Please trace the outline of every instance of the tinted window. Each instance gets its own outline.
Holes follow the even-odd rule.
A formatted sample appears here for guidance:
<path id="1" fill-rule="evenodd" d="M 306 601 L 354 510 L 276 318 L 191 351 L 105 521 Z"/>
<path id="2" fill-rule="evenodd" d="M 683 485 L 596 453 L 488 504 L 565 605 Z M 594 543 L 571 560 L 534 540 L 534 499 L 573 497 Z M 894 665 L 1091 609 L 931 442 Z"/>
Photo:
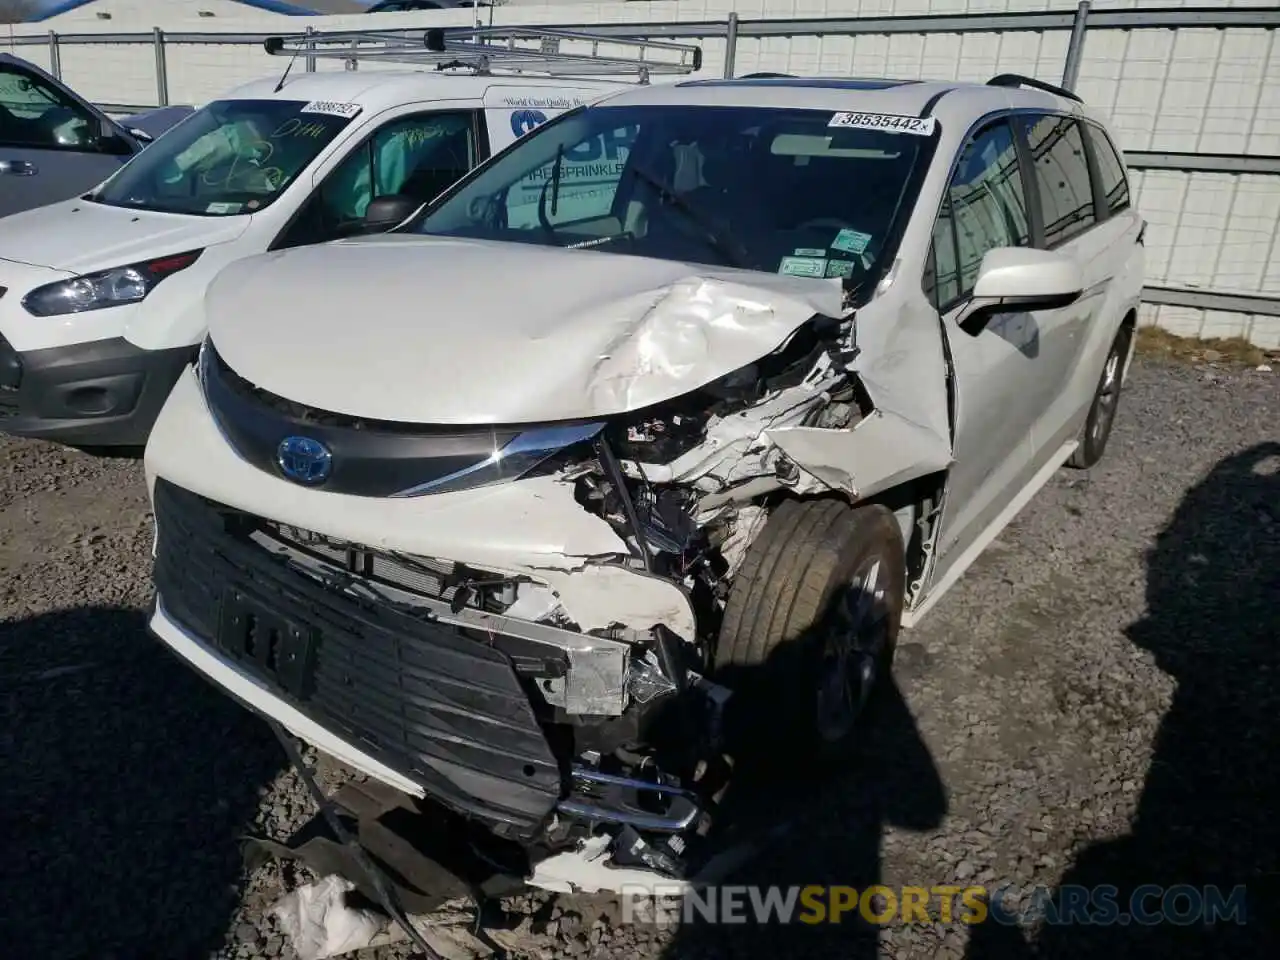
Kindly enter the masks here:
<path id="1" fill-rule="evenodd" d="M 1114 215 L 1130 206 L 1129 186 L 1121 158 L 1107 135 L 1100 128 L 1091 125 L 1088 130 L 1096 159 L 1101 190 L 1104 196 L 1104 202 L 1109 213 Z"/>
<path id="2" fill-rule="evenodd" d="M 933 145 L 929 137 L 885 130 L 830 126 L 831 111 L 685 106 L 602 106 L 564 114 L 527 134 L 406 229 L 426 234 L 459 236 L 577 248 L 682 261 L 736 266 L 808 277 L 840 277 L 855 287 L 865 281 L 885 255 L 901 211 L 910 210 L 912 175 Z"/>
<path id="3" fill-rule="evenodd" d="M 963 150 L 935 231 L 935 254 L 940 305 L 972 291 L 983 257 L 987 251 L 999 247 L 1028 245 L 1030 241 L 1025 195 L 1015 143 L 1009 124 L 1001 122 L 978 133 Z M 954 234 L 954 247 L 950 259 L 945 248 L 950 234 Z"/>
<path id="4" fill-rule="evenodd" d="M 1045 236 L 1045 245 L 1051 248 L 1068 240 L 1091 227 L 1096 221 L 1088 164 L 1079 123 L 1071 118 L 1044 116 L 1026 126 L 1026 134 L 1035 172 Z"/>
<path id="5" fill-rule="evenodd" d="M 91 199 L 104 204 L 168 212 L 216 216 L 257 212 L 272 203 L 311 163 L 352 119 L 332 112 L 307 111 L 306 102 L 273 100 L 215 101 L 181 122 L 114 175 Z"/>
<path id="6" fill-rule="evenodd" d="M 957 266 L 956 240 L 950 198 L 945 196 L 934 227 L 932 254 L 927 268 L 929 272 L 925 281 L 926 289 L 931 289 L 934 302 L 939 308 L 944 308 L 957 300 L 960 294 L 959 272 Z"/>
<path id="7" fill-rule="evenodd" d="M 38 78 L 8 66 L 0 65 L 0 145 L 38 149 L 98 151 L 94 117 L 65 97 L 61 91 Z"/>
<path id="8" fill-rule="evenodd" d="M 400 118 L 385 125 L 347 156 L 326 178 L 291 225 L 281 247 L 320 242 L 342 236 L 361 221 L 372 197 L 402 194 L 426 204 L 470 170 L 478 162 L 472 114 L 465 112 L 435 112 Z"/>

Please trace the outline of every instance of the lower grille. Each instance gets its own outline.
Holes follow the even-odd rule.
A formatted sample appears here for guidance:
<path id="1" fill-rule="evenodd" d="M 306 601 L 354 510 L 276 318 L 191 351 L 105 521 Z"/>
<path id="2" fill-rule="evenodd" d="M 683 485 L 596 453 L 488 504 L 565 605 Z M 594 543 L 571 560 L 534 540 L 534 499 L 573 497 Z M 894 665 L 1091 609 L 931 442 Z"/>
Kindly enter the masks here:
<path id="1" fill-rule="evenodd" d="M 213 503 L 158 478 L 155 489 L 155 513 L 158 536 L 154 575 L 161 604 L 180 624 L 274 688 L 278 695 L 336 734 L 422 786 L 430 795 L 463 814 L 481 818 L 508 834 L 531 837 L 561 798 L 562 772 L 509 657 L 449 627 L 382 603 L 370 602 L 317 582 L 259 543 L 263 532 L 276 526 L 245 513 Z M 335 564 L 335 578 L 351 576 Z"/>

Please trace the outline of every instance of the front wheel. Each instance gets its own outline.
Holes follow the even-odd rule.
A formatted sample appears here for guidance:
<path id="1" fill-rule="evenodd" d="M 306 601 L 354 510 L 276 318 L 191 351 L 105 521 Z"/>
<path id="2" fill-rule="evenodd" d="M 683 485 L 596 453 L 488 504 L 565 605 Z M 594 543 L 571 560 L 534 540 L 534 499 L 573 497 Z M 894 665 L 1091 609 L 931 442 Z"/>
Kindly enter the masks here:
<path id="1" fill-rule="evenodd" d="M 1120 328 L 1109 352 L 1095 394 L 1084 423 L 1077 447 L 1068 462 L 1071 467 L 1082 469 L 1090 468 L 1099 462 L 1103 455 L 1113 426 L 1123 384 L 1125 368 L 1134 334 L 1134 327 L 1126 321 Z"/>
<path id="2" fill-rule="evenodd" d="M 770 747 L 797 754 L 834 752 L 850 739 L 890 669 L 901 617 L 905 590 L 905 547 L 895 514 L 879 504 L 853 508 L 837 500 L 785 501 L 776 508 L 746 554 L 727 601 L 714 660 L 716 678 L 735 692 L 731 734 L 748 753 Z"/>

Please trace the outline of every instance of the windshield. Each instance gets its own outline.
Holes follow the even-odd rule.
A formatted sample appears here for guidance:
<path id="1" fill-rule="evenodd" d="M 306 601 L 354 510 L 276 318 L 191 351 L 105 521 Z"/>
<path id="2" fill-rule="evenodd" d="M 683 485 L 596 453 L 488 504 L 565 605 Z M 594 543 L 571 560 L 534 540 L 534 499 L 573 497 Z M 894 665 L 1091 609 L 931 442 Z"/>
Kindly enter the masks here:
<path id="1" fill-rule="evenodd" d="M 603 106 L 568 114 L 532 132 L 456 188 L 403 229 L 417 233 L 552 245 L 753 269 L 809 277 L 840 277 L 857 287 L 871 275 L 886 252 L 900 212 L 908 208 L 914 173 L 934 139 L 905 132 L 832 125 L 832 112 L 731 107 Z"/>
<path id="2" fill-rule="evenodd" d="M 271 204 L 307 167 L 349 122 L 354 109 L 344 104 L 309 104 L 301 101 L 239 100 L 213 102 L 178 124 L 122 168 L 88 199 L 104 204 L 157 211 L 212 216 L 226 216 L 256 212 Z"/>

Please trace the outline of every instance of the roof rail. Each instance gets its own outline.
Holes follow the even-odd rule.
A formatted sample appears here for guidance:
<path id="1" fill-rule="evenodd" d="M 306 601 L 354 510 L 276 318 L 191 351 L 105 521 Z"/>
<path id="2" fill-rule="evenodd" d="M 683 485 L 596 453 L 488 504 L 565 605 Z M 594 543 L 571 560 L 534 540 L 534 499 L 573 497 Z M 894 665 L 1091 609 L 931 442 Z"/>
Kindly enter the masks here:
<path id="1" fill-rule="evenodd" d="M 795 79 L 796 75 L 774 72 L 756 72 L 743 75 L 737 79 Z"/>
<path id="2" fill-rule="evenodd" d="M 1082 98 L 1073 92 L 1058 86 L 1032 78 L 1016 74 L 1009 73 L 996 76 L 987 81 L 987 85 L 1003 87 L 1029 87 L 1037 89 L 1059 96 L 1067 98 L 1079 103 L 1083 103 Z"/>
<path id="3" fill-rule="evenodd" d="M 560 76 L 601 76 L 636 75 L 643 84 L 651 74 L 688 74 L 702 67 L 702 49 L 698 46 L 667 41 L 608 36 L 577 31 L 524 27 L 452 27 L 448 28 L 326 31 L 268 37 L 264 42 L 266 53 L 278 56 L 339 59 L 346 61 L 347 69 L 356 70 L 361 60 L 431 66 L 439 70 L 462 68 L 486 75 L 494 70 Z"/>

